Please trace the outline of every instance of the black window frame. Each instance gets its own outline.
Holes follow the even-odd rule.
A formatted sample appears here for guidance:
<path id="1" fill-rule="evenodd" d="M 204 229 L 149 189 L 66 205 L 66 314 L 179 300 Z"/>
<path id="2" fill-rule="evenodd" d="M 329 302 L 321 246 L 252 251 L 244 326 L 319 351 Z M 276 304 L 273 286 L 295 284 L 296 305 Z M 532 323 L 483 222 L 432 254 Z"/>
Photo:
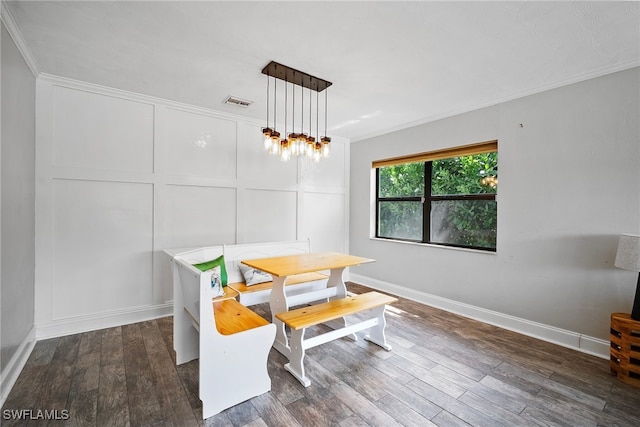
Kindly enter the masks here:
<path id="1" fill-rule="evenodd" d="M 432 202 L 437 201 L 456 201 L 485 200 L 496 201 L 496 193 L 463 194 L 459 195 L 432 195 L 432 182 L 433 160 L 413 163 L 423 163 L 424 167 L 424 196 L 380 197 L 380 169 L 385 166 L 376 167 L 376 172 L 375 235 L 376 238 L 396 241 L 404 241 L 416 243 L 423 243 L 433 245 L 471 249 L 489 252 L 496 252 L 497 246 L 493 248 L 481 246 L 462 245 L 453 243 L 435 242 L 431 242 L 431 214 Z M 380 202 L 403 202 L 405 201 L 421 202 L 423 219 L 422 240 L 406 239 L 395 237 L 381 236 L 379 231 L 380 229 Z M 452 156 L 451 158 L 462 157 L 460 156 Z"/>

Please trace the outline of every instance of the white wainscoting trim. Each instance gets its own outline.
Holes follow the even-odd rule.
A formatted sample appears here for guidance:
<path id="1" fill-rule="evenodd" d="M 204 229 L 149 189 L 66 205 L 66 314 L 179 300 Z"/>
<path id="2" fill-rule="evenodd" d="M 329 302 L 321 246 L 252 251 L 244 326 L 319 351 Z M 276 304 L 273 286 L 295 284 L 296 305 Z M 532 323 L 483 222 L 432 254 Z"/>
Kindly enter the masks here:
<path id="1" fill-rule="evenodd" d="M 12 357 L 5 369 L 2 371 L 0 379 L 0 407 L 3 406 L 8 396 L 18 377 L 25 365 L 36 343 L 35 333 L 35 329 L 33 326 Z"/>
<path id="2" fill-rule="evenodd" d="M 173 302 L 158 305 L 141 307 L 134 308 L 74 317 L 38 324 L 35 325 L 36 332 L 35 336 L 37 340 L 45 339 L 80 333 L 125 325 L 173 315 Z"/>
<path id="3" fill-rule="evenodd" d="M 608 341 L 524 319 L 445 298 L 357 274 L 349 273 L 349 280 L 356 283 L 360 283 L 372 288 L 384 291 L 418 302 L 486 323 L 575 350 L 605 359 L 610 359 L 609 349 L 610 345 Z"/>

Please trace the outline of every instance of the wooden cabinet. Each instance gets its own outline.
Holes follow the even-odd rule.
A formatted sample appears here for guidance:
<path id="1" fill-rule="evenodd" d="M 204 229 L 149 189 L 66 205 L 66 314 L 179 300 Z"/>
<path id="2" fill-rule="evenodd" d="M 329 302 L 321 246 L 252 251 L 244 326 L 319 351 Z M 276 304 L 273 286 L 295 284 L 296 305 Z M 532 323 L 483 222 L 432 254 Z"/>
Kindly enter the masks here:
<path id="1" fill-rule="evenodd" d="M 611 360 L 610 365 L 612 372 L 617 374 L 618 379 L 633 386 L 640 387 L 640 321 L 632 320 L 629 313 L 612 313 L 611 317 L 610 340 L 610 356 Z"/>

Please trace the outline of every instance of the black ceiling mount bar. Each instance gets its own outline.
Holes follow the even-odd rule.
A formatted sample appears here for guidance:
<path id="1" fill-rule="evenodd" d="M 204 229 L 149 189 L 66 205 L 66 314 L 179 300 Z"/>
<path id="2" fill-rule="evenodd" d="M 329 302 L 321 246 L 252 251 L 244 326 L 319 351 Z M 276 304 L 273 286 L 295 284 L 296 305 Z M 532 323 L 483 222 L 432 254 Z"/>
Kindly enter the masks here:
<path id="1" fill-rule="evenodd" d="M 273 77 L 307 88 L 320 92 L 321 92 L 333 84 L 332 83 L 323 79 L 318 78 L 287 66 L 280 64 L 274 61 L 272 61 L 264 67 L 261 73 Z"/>

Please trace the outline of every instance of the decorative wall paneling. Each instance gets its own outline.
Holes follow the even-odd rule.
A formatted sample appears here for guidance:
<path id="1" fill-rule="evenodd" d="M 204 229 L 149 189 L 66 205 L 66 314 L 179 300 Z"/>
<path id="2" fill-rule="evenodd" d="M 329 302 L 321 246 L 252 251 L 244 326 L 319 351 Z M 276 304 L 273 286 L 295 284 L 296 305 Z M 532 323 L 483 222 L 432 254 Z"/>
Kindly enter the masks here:
<path id="1" fill-rule="evenodd" d="M 301 160 L 284 163 L 262 151 L 260 124 L 248 122 L 238 117 L 104 87 L 44 75 L 37 79 L 36 178 L 36 332 L 38 338 L 57 336 L 143 320 L 171 314 L 172 293 L 168 260 L 162 251 L 167 248 L 303 239 L 311 238 L 313 250 L 348 251 L 348 141 L 333 141 L 332 157 L 317 165 Z"/>

